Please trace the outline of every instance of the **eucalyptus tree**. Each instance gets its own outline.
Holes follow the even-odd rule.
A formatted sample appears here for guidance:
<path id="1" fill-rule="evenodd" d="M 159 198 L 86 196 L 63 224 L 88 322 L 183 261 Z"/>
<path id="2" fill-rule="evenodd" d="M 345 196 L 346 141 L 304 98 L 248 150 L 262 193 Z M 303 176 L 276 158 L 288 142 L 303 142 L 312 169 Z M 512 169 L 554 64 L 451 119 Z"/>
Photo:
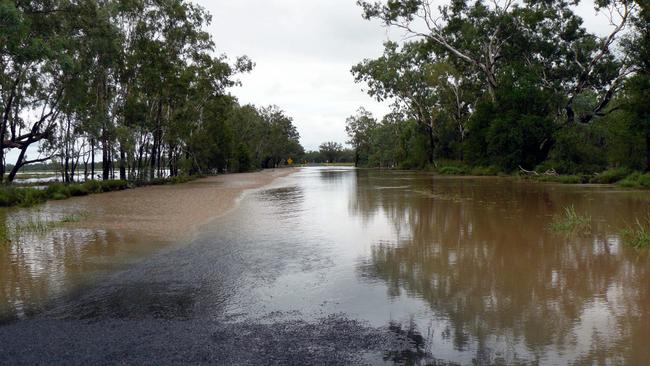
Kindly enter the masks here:
<path id="1" fill-rule="evenodd" d="M 276 167 L 284 162 L 289 158 L 294 158 L 305 153 L 299 142 L 300 136 L 295 126 L 291 117 L 287 116 L 285 112 L 275 105 L 259 109 L 258 111 L 263 121 L 263 127 L 262 131 L 266 131 L 262 141 L 262 153 L 259 157 L 262 168 L 271 168 Z"/>
<path id="2" fill-rule="evenodd" d="M 369 86 L 368 93 L 379 101 L 391 101 L 395 110 L 402 111 L 408 116 L 416 120 L 426 133 L 429 144 L 429 163 L 434 163 L 436 125 L 439 112 L 438 106 L 438 94 L 428 75 L 428 71 L 432 63 L 431 49 L 426 41 L 405 43 L 401 48 L 394 42 L 385 43 L 384 54 L 375 60 L 367 59 L 352 68 L 352 72 L 357 82 L 364 82 Z"/>
<path id="3" fill-rule="evenodd" d="M 640 11 L 634 19 L 635 33 L 628 41 L 626 49 L 635 67 L 635 74 L 626 83 L 626 94 L 622 102 L 622 108 L 627 114 L 630 124 L 636 133 L 640 133 L 643 137 L 645 145 L 645 171 L 650 173 L 650 2 L 641 0 L 639 2 Z"/>
<path id="4" fill-rule="evenodd" d="M 343 145 L 337 142 L 332 141 L 328 141 L 320 144 L 319 149 L 320 154 L 330 163 L 334 163 L 338 162 L 340 157 L 343 152 Z"/>
<path id="5" fill-rule="evenodd" d="M 604 37 L 597 37 L 587 32 L 582 26 L 582 21 L 571 9 L 572 3 L 560 0 L 544 1 L 530 0 L 519 3 L 512 0 L 480 1 L 470 2 L 463 0 L 450 2 L 436 8 L 430 0 L 390 0 L 383 2 L 371 2 L 359 0 L 358 4 L 363 8 L 365 18 L 378 18 L 387 25 L 401 29 L 410 37 L 425 39 L 435 45 L 435 55 L 444 55 L 453 60 L 459 68 L 464 66 L 468 77 L 478 77 L 483 80 L 482 85 L 492 101 L 496 101 L 496 95 L 505 78 L 517 71 L 536 72 L 541 83 L 563 96 L 565 100 L 563 108 L 557 112 L 564 116 L 567 123 L 571 124 L 576 121 L 575 104 L 586 95 L 594 95 L 594 101 L 578 120 L 585 123 L 604 113 L 613 96 L 632 69 L 625 58 L 617 58 L 613 52 L 619 38 L 630 26 L 630 20 L 636 8 L 631 0 L 604 0 L 596 2 L 597 8 L 607 14 L 612 25 L 610 33 Z"/>
<path id="6" fill-rule="evenodd" d="M 12 182 L 17 172 L 25 165 L 49 160 L 50 156 L 31 159 L 27 156 L 28 149 L 51 137 L 56 127 L 56 123 L 61 111 L 61 103 L 66 80 L 70 78 L 70 61 L 65 51 L 65 30 L 67 15 L 70 10 L 70 5 L 62 1 L 13 1 L 1 0 L 0 5 L 0 90 L 0 115 L 2 119 L 0 123 L 0 181 Z M 18 150 L 18 157 L 8 176 L 5 178 L 5 153 L 12 150 Z"/>
<path id="7" fill-rule="evenodd" d="M 236 99 L 228 94 L 228 88 L 238 84 L 236 74 L 251 71 L 253 62 L 245 56 L 231 61 L 224 55 L 216 55 L 213 39 L 205 30 L 212 18 L 204 9 L 187 0 L 78 0 L 16 1 L 0 0 L 0 87 L 2 124 L 0 130 L 0 179 L 5 180 L 5 153 L 18 149 L 18 160 L 6 180 L 11 181 L 22 166 L 39 161 L 53 160 L 60 165 L 63 180 L 72 181 L 82 162 L 94 180 L 95 156 L 101 151 L 102 179 L 116 177 L 115 161 L 119 162 L 120 179 L 147 180 L 170 174 L 252 169 L 264 166 L 276 166 L 291 156 L 300 156 L 303 152 L 293 120 L 277 107 L 259 110 L 253 107 L 240 107 Z M 45 156 L 30 160 L 26 154 L 37 146 Z"/>
<path id="8" fill-rule="evenodd" d="M 356 115 L 351 116 L 346 119 L 346 132 L 350 140 L 347 142 L 354 148 L 354 163 L 357 168 L 362 160 L 367 164 L 370 153 L 370 149 L 372 145 L 372 134 L 377 126 L 377 122 L 373 115 L 362 107 L 357 110 Z"/>

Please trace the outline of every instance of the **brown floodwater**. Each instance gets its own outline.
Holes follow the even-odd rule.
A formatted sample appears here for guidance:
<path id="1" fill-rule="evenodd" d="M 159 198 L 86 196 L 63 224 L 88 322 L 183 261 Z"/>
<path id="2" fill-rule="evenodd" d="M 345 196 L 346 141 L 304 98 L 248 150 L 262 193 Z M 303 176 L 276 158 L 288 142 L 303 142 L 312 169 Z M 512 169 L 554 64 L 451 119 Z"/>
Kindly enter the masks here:
<path id="1" fill-rule="evenodd" d="M 56 203 L 43 205 L 35 208 L 0 209 L 0 224 L 4 233 L 0 247 L 0 321 L 5 320 L 26 318 L 43 310 L 48 304 L 86 284 L 91 283 L 96 277 L 122 268 L 142 258 L 147 254 L 161 247 L 161 243 L 153 237 L 134 232 L 86 228 L 77 225 L 74 221 L 86 219 L 89 210 L 75 205 L 61 205 Z"/>
<path id="2" fill-rule="evenodd" d="M 252 295 L 268 311 L 278 311 L 322 314 L 342 312 L 368 321 L 373 325 L 415 330 L 426 339 L 422 349 L 432 360 L 474 364 L 512 363 L 567 364 L 646 364 L 650 358 L 650 250 L 636 250 L 623 244 L 620 233 L 639 219 L 650 217 L 650 193 L 607 186 L 574 186 L 531 183 L 501 178 L 436 177 L 425 173 L 338 169 L 306 169 L 285 180 L 285 186 L 258 194 L 258 200 L 270 205 L 274 220 L 257 219 L 259 232 L 277 231 L 278 242 L 295 241 L 295 248 L 279 257 L 302 255 L 303 259 Z M 586 236 L 555 233 L 549 228 L 554 216 L 572 205 L 577 213 L 592 217 L 592 232 Z M 411 357 L 383 355 L 371 362 L 418 363 Z M 245 209 L 233 215 L 233 222 L 261 209 L 255 202 L 244 202 Z M 418 361 L 425 365 L 427 357 Z"/>
<path id="3" fill-rule="evenodd" d="M 184 288 L 183 303 L 200 304 L 183 311 L 183 319 L 263 319 L 267 313 L 310 320 L 341 313 L 380 328 L 418 334 L 418 353 L 368 354 L 365 360 L 373 364 L 416 364 L 453 362 L 461 364 L 643 364 L 650 360 L 650 250 L 637 250 L 624 245 L 620 231 L 650 216 L 650 192 L 624 190 L 608 186 L 575 186 L 531 183 L 503 178 L 438 177 L 426 173 L 359 170 L 344 168 L 306 168 L 246 196 L 234 211 L 206 225 L 185 249 L 157 258 L 152 268 L 166 268 L 179 261 L 184 272 L 158 271 L 154 282 L 163 289 L 166 281 L 173 282 L 175 294 Z M 92 273 L 103 273 L 133 267 L 159 244 L 133 233 L 64 227 L 0 246 L 0 310 L 20 317 L 35 307 L 93 281 Z M 591 216 L 591 233 L 576 234 L 555 233 L 549 228 L 554 216 L 573 206 L 578 214 Z M 151 270 L 127 272 L 127 278 L 144 283 Z M 35 211 L 4 211 L 5 223 Z M 170 289 L 142 301 L 158 299 Z M 70 212 L 46 212 L 50 215 L 66 215 Z M 190 284 L 207 283 L 198 290 Z M 128 306 L 119 309 L 128 313 Z"/>

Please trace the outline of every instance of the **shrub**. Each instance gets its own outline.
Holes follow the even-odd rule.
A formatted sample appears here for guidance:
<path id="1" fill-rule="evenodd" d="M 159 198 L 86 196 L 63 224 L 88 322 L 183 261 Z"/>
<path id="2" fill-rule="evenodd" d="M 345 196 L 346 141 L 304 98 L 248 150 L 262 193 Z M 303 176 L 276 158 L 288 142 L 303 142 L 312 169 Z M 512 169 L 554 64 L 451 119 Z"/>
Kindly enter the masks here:
<path id="1" fill-rule="evenodd" d="M 95 180 L 91 180 L 84 183 L 83 182 L 83 186 L 88 193 L 97 193 L 101 192 L 101 183 Z"/>
<path id="2" fill-rule="evenodd" d="M 4 187 L 3 186 L 1 190 L 0 188 L 0 206 L 5 207 L 11 206 L 15 205 L 17 200 L 17 196 L 16 192 L 14 188 Z"/>
<path id="3" fill-rule="evenodd" d="M 468 129 L 473 132 L 467 136 L 465 154 L 467 161 L 474 165 L 496 165 L 501 170 L 508 172 L 514 171 L 520 166 L 531 168 L 536 166 L 546 159 L 554 128 L 547 101 L 553 98 L 546 92 L 541 91 L 533 84 L 522 80 L 515 86 L 502 88 L 498 94 L 495 102 L 485 101 L 479 103 L 474 113 L 468 122 Z"/>
<path id="4" fill-rule="evenodd" d="M 26 188 L 22 189 L 17 189 L 18 195 L 18 200 L 14 204 L 27 207 L 35 205 L 43 202 L 47 200 L 47 196 L 46 191 L 32 188 Z"/>
<path id="5" fill-rule="evenodd" d="M 444 175 L 462 175 L 466 174 L 466 170 L 462 167 L 456 166 L 444 166 L 439 168 L 438 169 L 438 173 Z"/>
<path id="6" fill-rule="evenodd" d="M 636 188 L 650 188 L 650 174 L 644 174 L 637 172 L 630 175 L 618 183 L 623 187 Z"/>
<path id="7" fill-rule="evenodd" d="M 63 199 L 67 198 L 71 196 L 69 188 L 69 186 L 59 183 L 55 183 L 49 185 L 46 190 L 46 197 L 56 199 Z"/>
<path id="8" fill-rule="evenodd" d="M 536 169 L 539 171 L 544 171 L 548 169 L 553 169 L 562 174 L 592 174 L 606 169 L 607 161 L 604 149 L 598 142 L 603 140 L 602 133 L 599 129 L 594 126 L 575 125 L 558 130 L 555 134 L 555 143 L 549 155 L 549 159 L 541 164 Z"/>
<path id="9" fill-rule="evenodd" d="M 88 187 L 84 184 L 74 184 L 69 186 L 69 191 L 71 196 L 84 196 L 89 194 Z"/>
<path id="10" fill-rule="evenodd" d="M 590 176 L 584 175 L 542 175 L 538 176 L 534 176 L 530 177 L 530 178 L 540 182 L 558 183 L 565 184 L 582 184 L 589 183 L 590 180 Z"/>
<path id="11" fill-rule="evenodd" d="M 148 182 L 144 181 L 137 182 L 136 185 L 140 186 L 153 185 L 158 185 L 177 184 L 186 183 L 195 180 L 200 176 L 192 176 L 180 175 L 182 176 L 177 176 L 165 178 L 156 178 Z"/>
<path id="12" fill-rule="evenodd" d="M 51 199 L 56 200 L 61 200 L 69 198 L 70 197 L 60 192 L 56 192 L 50 196 Z"/>
<path id="13" fill-rule="evenodd" d="M 609 169 L 597 175 L 591 179 L 591 183 L 610 184 L 615 183 L 621 181 L 630 174 L 630 170 L 626 168 L 612 168 L 614 169 Z"/>
<path id="14" fill-rule="evenodd" d="M 127 181 L 121 180 L 110 180 L 106 181 L 102 181 L 100 182 L 100 186 L 101 192 L 108 192 L 115 191 L 124 190 L 129 188 L 129 185 Z"/>
<path id="15" fill-rule="evenodd" d="M 472 168 L 470 172 L 471 175 L 480 176 L 491 176 L 498 175 L 500 172 L 498 168 L 493 166 L 479 166 Z"/>

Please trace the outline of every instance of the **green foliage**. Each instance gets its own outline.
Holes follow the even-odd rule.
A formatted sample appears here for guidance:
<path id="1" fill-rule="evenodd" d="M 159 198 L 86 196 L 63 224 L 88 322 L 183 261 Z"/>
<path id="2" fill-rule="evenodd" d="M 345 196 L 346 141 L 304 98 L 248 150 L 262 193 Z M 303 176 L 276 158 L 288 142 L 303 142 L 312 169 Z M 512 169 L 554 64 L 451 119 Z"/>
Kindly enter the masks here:
<path id="1" fill-rule="evenodd" d="M 606 133 L 603 139 L 605 141 L 606 149 L 595 152 L 600 155 L 606 154 L 607 162 L 610 166 L 620 166 L 625 167 L 631 170 L 644 170 L 646 162 L 646 151 L 645 131 L 637 127 L 637 121 L 635 116 L 628 111 L 623 110 L 619 110 L 612 113 L 600 120 Z"/>
<path id="2" fill-rule="evenodd" d="M 253 168 L 251 152 L 245 143 L 239 143 L 236 153 L 235 158 L 236 163 L 235 170 L 241 172 L 245 172 L 250 170 Z"/>
<path id="3" fill-rule="evenodd" d="M 377 126 L 377 122 L 374 118 L 371 113 L 360 107 L 355 116 L 349 117 L 346 121 L 346 132 L 350 139 L 348 142 L 353 147 L 355 155 L 354 160 L 355 166 L 366 165 L 369 163 L 372 145 L 373 143 L 378 144 L 383 144 L 386 137 L 382 134 L 376 134 Z M 378 164 L 382 166 L 384 162 L 383 156 L 375 156 L 374 159 L 378 160 Z"/>
<path id="4" fill-rule="evenodd" d="M 56 162 L 42 163 L 62 172 L 65 182 L 70 182 L 73 171 L 78 171 L 80 162 L 95 168 L 94 157 L 101 152 L 101 172 L 104 180 L 108 180 L 120 166 L 120 179 L 135 181 L 153 180 L 165 176 L 167 168 L 172 176 L 243 171 L 282 165 L 290 158 L 297 161 L 304 152 L 299 142 L 299 136 L 291 118 L 275 106 L 264 108 L 241 106 L 227 89 L 239 84 L 234 75 L 252 70 L 253 62 L 245 56 L 232 60 L 220 54 L 206 28 L 212 18 L 205 9 L 187 0 L 143 1 L 54 1 L 39 2 L 35 12 L 31 3 L 1 2 L 0 10 L 0 54 L 4 71 L 0 76 L 0 111 L 11 110 L 1 122 L 0 155 L 10 149 L 26 150 L 29 145 L 39 143 L 42 154 L 55 156 Z M 120 188 L 90 185 L 67 192 L 60 188 L 48 198 L 84 194 Z M 0 181 L 11 182 L 18 170 L 39 160 L 28 160 L 23 153 L 8 176 L 3 168 L 0 172 Z M 21 117 L 34 110 L 43 110 L 44 119 L 25 119 Z"/>
<path id="5" fill-rule="evenodd" d="M 196 175 L 192 176 L 182 175 L 180 176 L 175 176 L 167 178 L 157 178 L 151 181 L 143 182 L 139 185 L 143 186 L 152 185 L 171 185 L 187 183 L 196 180 L 199 176 Z"/>
<path id="6" fill-rule="evenodd" d="M 605 171 L 601 173 L 597 174 L 591 179 L 591 183 L 606 184 L 611 184 L 616 183 L 622 180 L 632 173 L 628 168 L 620 167 L 622 168 L 612 168 Z"/>
<path id="7" fill-rule="evenodd" d="M 319 151 L 321 155 L 325 158 L 326 162 L 331 163 L 338 163 L 343 152 L 343 146 L 339 143 L 331 141 L 327 142 L 323 142 L 319 147 Z"/>
<path id="8" fill-rule="evenodd" d="M 619 186 L 630 188 L 650 188 L 650 174 L 644 174 L 637 172 L 635 172 L 619 182 Z"/>
<path id="9" fill-rule="evenodd" d="M 444 166 L 437 169 L 438 173 L 444 175 L 464 175 L 468 172 L 463 167 L 457 166 Z"/>
<path id="10" fill-rule="evenodd" d="M 477 167 L 472 167 L 469 174 L 475 176 L 493 176 L 497 175 L 501 172 L 500 171 L 497 167 L 493 166 L 489 166 L 485 167 L 481 166 L 475 166 Z"/>
<path id="11" fill-rule="evenodd" d="M 591 174 L 604 170 L 607 166 L 607 161 L 604 146 L 599 142 L 605 140 L 602 132 L 595 126 L 574 125 L 560 130 L 555 134 L 555 143 L 549 155 L 549 160 L 537 167 L 537 170 L 544 171 L 548 169 L 553 169 L 561 174 L 574 174 L 578 173 Z"/>
<path id="12" fill-rule="evenodd" d="M 622 231 L 621 235 L 623 242 L 630 246 L 635 248 L 640 249 L 650 248 L 650 221 L 648 218 L 643 222 L 637 219 L 635 225 L 626 229 Z"/>
<path id="13" fill-rule="evenodd" d="M 84 183 L 68 184 L 54 183 L 43 189 L 24 187 L 11 187 L 5 186 L 0 188 L 0 207 L 20 206 L 27 207 L 42 203 L 48 200 L 60 200 L 75 196 L 82 196 L 94 193 L 98 193 L 122 190 L 129 188 L 128 182 L 119 180 L 111 180 L 107 181 L 89 181 Z"/>
<path id="14" fill-rule="evenodd" d="M 469 122 L 470 133 L 467 143 L 466 156 L 469 162 L 476 165 L 494 165 L 506 172 L 512 171 L 521 166 L 531 168 L 536 166 L 546 158 L 554 124 L 549 116 L 548 103 L 549 95 L 532 86 L 518 88 L 510 88 L 499 92 L 496 102 L 487 101 L 480 104 Z"/>
<path id="15" fill-rule="evenodd" d="M 587 235 L 591 233 L 592 227 L 592 218 L 586 215 L 581 215 L 576 212 L 574 206 L 564 207 L 564 213 L 562 214 L 554 216 L 553 220 L 551 224 L 551 229 L 557 232 L 561 232 L 573 234 Z"/>
<path id="16" fill-rule="evenodd" d="M 428 165 L 429 161 L 428 157 L 429 153 L 428 148 L 427 137 L 418 129 L 411 125 L 409 129 L 403 132 L 399 139 L 404 143 L 402 144 L 403 160 L 397 165 L 402 169 L 423 169 Z"/>
<path id="17" fill-rule="evenodd" d="M 556 183 L 565 184 L 585 184 L 590 182 L 590 176 L 586 175 L 542 175 L 538 176 L 529 176 L 525 178 L 534 180 L 540 182 Z"/>
<path id="18" fill-rule="evenodd" d="M 4 207 L 13 206 L 31 206 L 46 201 L 46 192 L 42 190 L 30 188 L 1 187 L 0 187 L 0 206 Z"/>
<path id="19" fill-rule="evenodd" d="M 89 182 L 82 184 L 72 184 L 68 186 L 68 189 L 70 196 L 75 197 L 88 195 L 90 192 L 88 185 L 89 185 Z"/>
<path id="20" fill-rule="evenodd" d="M 471 167 L 492 167 L 476 173 L 513 172 L 522 167 L 528 170 L 553 170 L 570 177 L 550 177 L 542 179 L 577 182 L 613 182 L 621 178 L 622 173 L 609 171 L 601 175 L 593 175 L 613 167 L 650 171 L 650 30 L 648 12 L 644 6 L 623 15 L 621 28 L 631 30 L 624 35 L 617 30 L 605 37 L 586 28 L 572 5 L 566 2 L 526 2 L 511 7 L 479 0 L 474 2 L 456 1 L 439 4 L 420 1 L 359 1 L 366 18 L 376 18 L 385 24 L 398 26 L 417 41 L 386 42 L 383 55 L 375 59 L 367 59 L 352 68 L 355 81 L 367 84 L 367 93 L 379 101 L 390 101 L 400 134 L 400 142 L 393 141 L 379 159 L 368 159 L 368 166 L 384 166 L 376 161 L 394 161 L 396 167 L 421 168 L 427 165 L 416 158 L 423 150 L 433 164 L 432 157 L 462 160 Z M 412 135 L 404 139 L 412 120 L 418 123 L 423 139 Z M 616 5 L 625 11 L 633 8 L 620 2 L 596 2 L 597 9 Z M 379 140 L 372 140 L 368 151 L 378 150 Z"/>

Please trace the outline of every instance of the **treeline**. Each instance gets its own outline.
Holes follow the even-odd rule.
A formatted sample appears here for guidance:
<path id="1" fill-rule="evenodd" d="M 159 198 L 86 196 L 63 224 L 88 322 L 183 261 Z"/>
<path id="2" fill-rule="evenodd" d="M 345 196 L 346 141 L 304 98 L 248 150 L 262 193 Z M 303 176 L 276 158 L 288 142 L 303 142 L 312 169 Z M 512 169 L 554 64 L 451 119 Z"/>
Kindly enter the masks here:
<path id="1" fill-rule="evenodd" d="M 378 100 L 392 103 L 393 112 L 378 120 L 363 108 L 347 120 L 347 130 L 358 166 L 420 168 L 451 160 L 493 171 L 511 172 L 520 169 L 557 172 L 561 174 L 592 174 L 610 168 L 650 171 L 650 3 L 646 0 L 597 0 L 594 5 L 610 21 L 609 34 L 598 36 L 583 27 L 583 20 L 573 12 L 573 3 L 558 0 L 514 2 L 509 0 L 489 1 L 452 1 L 435 8 L 428 0 L 391 0 L 386 2 L 359 1 L 366 19 L 379 19 L 386 25 L 403 31 L 407 40 L 401 44 L 387 42 L 382 57 L 365 60 L 351 68 L 356 81 L 367 84 L 368 93 Z"/>
<path id="2" fill-rule="evenodd" d="M 100 162 L 102 179 L 151 180 L 157 177 L 220 171 L 241 171 L 278 165 L 293 155 L 302 154 L 298 133 L 290 117 L 276 107 L 260 108 L 239 105 L 236 99 L 228 94 L 227 89 L 238 84 L 236 74 L 252 70 L 253 62 L 244 56 L 231 62 L 224 56 L 215 56 L 215 46 L 209 34 L 204 31 L 212 17 L 203 9 L 186 0 L 62 0 L 40 1 L 0 0 L 0 119 L 0 181 L 13 182 L 18 171 L 27 165 L 48 162 L 60 168 L 65 181 L 73 181 L 82 169 L 85 177 L 94 177 L 96 164 Z M 7 153 L 17 152 L 18 160 L 7 162 Z"/>
<path id="3" fill-rule="evenodd" d="M 346 148 L 340 143 L 332 141 L 327 141 L 320 144 L 319 149 L 315 151 L 307 151 L 302 157 L 301 162 L 304 164 L 314 164 L 337 163 L 342 163 L 349 164 L 354 162 L 354 152 L 352 149 Z"/>

